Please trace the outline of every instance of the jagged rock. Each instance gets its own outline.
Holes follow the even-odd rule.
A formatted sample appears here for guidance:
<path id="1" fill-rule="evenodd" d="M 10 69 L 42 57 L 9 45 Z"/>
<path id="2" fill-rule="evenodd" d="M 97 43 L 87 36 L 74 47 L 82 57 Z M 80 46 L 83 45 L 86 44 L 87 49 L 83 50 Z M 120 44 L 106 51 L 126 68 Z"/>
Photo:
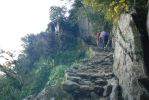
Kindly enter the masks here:
<path id="1" fill-rule="evenodd" d="M 95 86 L 94 89 L 95 93 L 99 96 L 103 96 L 104 88 L 99 86 Z"/>
<path id="2" fill-rule="evenodd" d="M 78 74 L 81 78 L 85 78 L 85 79 L 89 78 L 89 74 L 87 73 L 78 73 Z"/>
<path id="3" fill-rule="evenodd" d="M 114 86 L 117 81 L 112 71 L 112 61 L 113 61 L 111 52 L 103 51 L 96 51 L 95 56 L 91 58 L 86 59 L 86 60 L 79 63 L 66 70 L 65 73 L 66 80 L 63 83 L 62 88 L 51 87 L 47 87 L 43 90 L 33 99 L 31 100 L 57 100 L 57 98 L 60 98 L 62 100 L 110 100 L 110 95 L 115 94 L 112 92 L 115 92 L 112 87 Z M 116 92 L 115 95 L 118 95 Z M 99 50 L 97 49 L 93 48 L 96 50 Z"/>
<path id="4" fill-rule="evenodd" d="M 68 80 L 72 81 L 77 82 L 81 81 L 81 78 L 79 77 L 67 76 L 67 80 Z"/>
<path id="5" fill-rule="evenodd" d="M 105 92 L 105 96 L 109 96 L 111 94 L 112 90 L 112 85 L 108 85 L 110 86 L 107 86 Z"/>
<path id="6" fill-rule="evenodd" d="M 22 100 L 33 100 L 34 96 L 32 95 L 29 96 Z"/>
<path id="7" fill-rule="evenodd" d="M 91 76 L 89 78 L 92 80 L 96 80 L 103 77 L 104 76 L 103 73 L 97 74 L 99 73 L 94 73 L 89 75 Z"/>
<path id="8" fill-rule="evenodd" d="M 100 80 L 96 80 L 95 83 L 96 85 L 103 86 L 107 85 L 109 83 L 105 80 L 101 80 L 100 78 Z"/>
<path id="9" fill-rule="evenodd" d="M 63 89 L 66 91 L 71 92 L 76 90 L 80 88 L 79 84 L 78 84 L 75 82 L 68 80 L 66 80 L 63 84 Z"/>
<path id="10" fill-rule="evenodd" d="M 80 88 L 80 90 L 85 91 L 92 91 L 94 88 L 90 86 L 86 85 L 81 85 Z"/>
<path id="11" fill-rule="evenodd" d="M 57 86 L 49 86 L 45 87 L 37 96 L 35 96 L 31 99 L 26 99 L 29 100 L 58 100 L 56 99 L 61 98 L 61 100 L 72 100 L 71 96 L 69 95 L 67 95 L 67 94 L 61 87 Z"/>
<path id="12" fill-rule="evenodd" d="M 110 100 L 121 100 L 119 97 L 119 93 L 120 95 L 119 91 L 120 93 L 119 88 L 118 84 L 117 84 L 113 86 L 112 92 L 110 96 Z"/>
<path id="13" fill-rule="evenodd" d="M 79 90 L 82 97 L 83 96 L 91 96 L 90 92 L 91 93 L 94 89 L 93 87 L 86 85 L 81 85 Z"/>
<path id="14" fill-rule="evenodd" d="M 76 99 L 73 100 L 103 100 L 109 100 L 110 96 L 110 95 L 112 92 L 112 85 L 109 84 L 109 82 L 114 83 L 116 81 L 115 76 L 112 71 L 112 66 L 113 62 L 112 55 L 110 52 L 100 51 L 101 52 L 96 51 L 95 56 L 91 58 L 83 60 L 83 61 L 78 64 L 74 65 L 73 66 L 73 67 L 67 70 L 66 73 L 67 78 L 66 83 L 67 81 L 71 81 L 75 82 L 75 86 L 77 83 L 77 89 L 66 90 L 67 91 Z M 93 50 L 99 50 L 97 49 L 93 48 L 95 49 Z M 72 92 L 69 92 L 70 91 Z"/>
<path id="15" fill-rule="evenodd" d="M 80 85 L 87 85 L 92 86 L 94 84 L 90 81 L 84 80 L 82 80 L 78 82 Z"/>
<path id="16" fill-rule="evenodd" d="M 105 77 L 108 79 L 110 79 L 115 76 L 114 75 L 113 73 L 105 73 Z"/>

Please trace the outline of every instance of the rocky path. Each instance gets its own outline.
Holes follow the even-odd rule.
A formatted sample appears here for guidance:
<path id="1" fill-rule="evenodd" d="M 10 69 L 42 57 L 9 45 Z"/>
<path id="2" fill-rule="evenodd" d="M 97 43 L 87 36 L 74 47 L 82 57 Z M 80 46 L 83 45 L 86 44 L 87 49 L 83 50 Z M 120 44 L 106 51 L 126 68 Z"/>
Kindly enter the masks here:
<path id="1" fill-rule="evenodd" d="M 63 85 L 63 89 L 72 96 L 73 96 L 74 100 L 117 100 L 118 98 L 118 82 L 113 73 L 112 68 L 113 60 L 113 56 L 112 52 L 100 50 L 99 51 L 96 47 L 92 48 L 95 52 L 95 56 L 91 58 L 85 59 L 78 64 L 73 65 L 70 69 L 66 70 L 66 80 Z"/>
<path id="2" fill-rule="evenodd" d="M 95 54 L 92 58 L 87 58 L 77 64 L 74 64 L 71 68 L 66 70 L 65 73 L 66 79 L 63 84 L 62 87 L 52 86 L 45 87 L 36 97 L 29 96 L 23 100 L 123 100 L 119 97 L 121 97 L 121 90 L 118 84 L 118 80 L 117 79 L 113 73 L 113 67 L 112 69 L 113 63 L 113 53 L 108 51 L 100 50 L 99 49 L 95 47 L 91 47 Z"/>

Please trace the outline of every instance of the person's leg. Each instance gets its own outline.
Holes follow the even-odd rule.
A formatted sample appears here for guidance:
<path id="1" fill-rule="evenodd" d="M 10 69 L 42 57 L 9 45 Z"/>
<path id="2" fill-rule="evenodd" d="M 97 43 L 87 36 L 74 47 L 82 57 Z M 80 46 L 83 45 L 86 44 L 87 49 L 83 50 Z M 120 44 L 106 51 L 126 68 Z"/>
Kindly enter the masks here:
<path id="1" fill-rule="evenodd" d="M 104 36 L 103 45 L 103 47 L 106 47 L 108 40 L 108 36 Z"/>
<path id="2" fill-rule="evenodd" d="M 98 47 L 103 48 L 104 44 L 103 46 L 104 40 L 103 42 L 103 37 L 100 38 L 100 44 L 99 42 L 100 46 Z"/>
<path id="3" fill-rule="evenodd" d="M 100 40 L 96 39 L 96 44 L 98 48 L 99 45 L 99 41 Z"/>

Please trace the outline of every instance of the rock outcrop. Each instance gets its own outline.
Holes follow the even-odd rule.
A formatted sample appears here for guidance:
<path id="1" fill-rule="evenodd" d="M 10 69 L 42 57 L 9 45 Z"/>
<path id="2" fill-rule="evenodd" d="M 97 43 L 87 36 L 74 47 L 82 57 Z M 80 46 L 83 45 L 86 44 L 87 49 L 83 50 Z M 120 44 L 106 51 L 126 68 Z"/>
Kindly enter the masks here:
<path id="1" fill-rule="evenodd" d="M 38 95 L 31 95 L 27 97 L 24 99 L 22 100 L 72 100 L 72 97 L 67 94 L 60 86 L 49 86 L 45 87 Z"/>
<path id="2" fill-rule="evenodd" d="M 140 38 L 141 37 L 139 32 L 137 28 L 131 15 L 129 14 L 125 14 L 121 16 L 121 17 L 116 30 L 115 31 L 115 44 L 114 59 L 114 63 L 113 68 L 114 74 L 118 77 L 119 81 L 119 85 L 121 86 L 122 90 L 122 95 L 124 100 L 149 100 L 148 95 L 147 97 L 148 93 L 146 89 L 145 89 L 142 81 L 145 80 L 147 81 L 147 76 L 145 70 L 143 55 L 143 51 Z"/>

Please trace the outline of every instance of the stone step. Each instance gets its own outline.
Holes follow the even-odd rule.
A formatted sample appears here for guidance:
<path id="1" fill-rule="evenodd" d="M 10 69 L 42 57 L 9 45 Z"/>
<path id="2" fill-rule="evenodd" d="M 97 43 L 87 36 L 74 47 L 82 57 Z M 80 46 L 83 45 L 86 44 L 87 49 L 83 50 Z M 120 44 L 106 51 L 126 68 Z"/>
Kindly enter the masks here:
<path id="1" fill-rule="evenodd" d="M 95 56 L 91 58 L 85 59 L 83 60 L 78 64 L 73 65 L 72 67 L 65 72 L 66 78 L 66 80 L 63 85 L 65 91 L 74 96 L 75 100 L 108 100 L 109 97 L 114 88 L 112 87 L 116 87 L 116 80 L 114 75 L 112 71 L 113 61 L 113 57 L 111 53 L 104 51 L 97 51 Z M 86 98 L 91 98 L 94 97 L 94 99 L 88 99 Z M 80 98 L 82 99 L 78 99 L 78 97 Z M 98 48 L 93 48 L 96 49 Z M 69 89 L 70 88 L 72 89 Z"/>

